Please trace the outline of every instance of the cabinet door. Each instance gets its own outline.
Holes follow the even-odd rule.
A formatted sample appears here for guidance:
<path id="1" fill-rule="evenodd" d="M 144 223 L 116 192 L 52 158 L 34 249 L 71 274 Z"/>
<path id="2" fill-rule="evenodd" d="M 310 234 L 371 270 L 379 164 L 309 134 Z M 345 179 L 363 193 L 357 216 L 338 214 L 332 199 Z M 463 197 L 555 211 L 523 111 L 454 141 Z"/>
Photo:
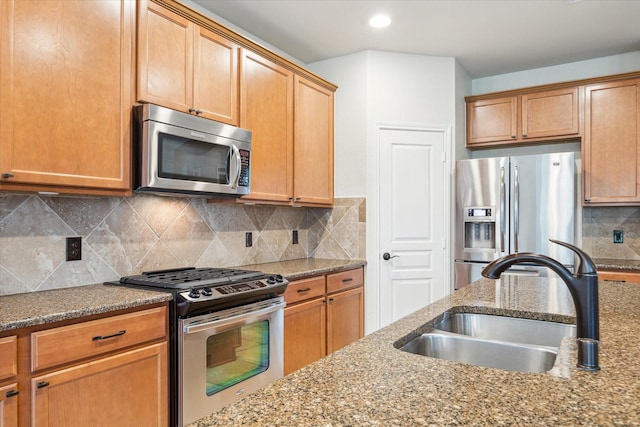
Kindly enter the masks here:
<path id="1" fill-rule="evenodd" d="M 364 336 L 364 288 L 360 287 L 350 290 L 341 292 L 328 296 L 327 315 L 327 353 L 329 354 L 351 343 Z"/>
<path id="2" fill-rule="evenodd" d="M 138 101 L 153 103 L 177 110 L 186 111 L 192 106 L 193 76 L 193 48 L 194 24 L 185 18 L 150 1 L 143 0 L 139 1 L 138 23 L 138 85 L 137 92 Z"/>
<path id="3" fill-rule="evenodd" d="M 334 92 L 296 75 L 295 79 L 294 126 L 294 203 L 332 206 L 333 202 L 333 167 L 334 163 L 333 152 L 334 131 L 333 127 L 334 113 Z"/>
<path id="4" fill-rule="evenodd" d="M 584 183 L 585 204 L 637 204 L 640 200 L 639 184 L 640 180 L 640 80 L 629 80 L 587 86 L 585 90 L 585 127 L 583 143 Z"/>
<path id="5" fill-rule="evenodd" d="M 556 137 L 560 136 L 575 137 L 579 132 L 579 91 L 578 87 L 568 88 L 522 95 L 521 99 L 522 111 L 522 139 L 531 138 Z"/>
<path id="6" fill-rule="evenodd" d="M 18 391 L 18 385 L 14 383 L 4 386 L 0 386 L 0 427 L 18 427 L 18 400 L 19 396 Z"/>
<path id="7" fill-rule="evenodd" d="M 327 355 L 325 334 L 326 326 L 326 303 L 324 298 L 318 298 L 312 300 L 287 307 L 284 311 L 284 374 L 286 375 L 299 369 Z"/>
<path id="8" fill-rule="evenodd" d="M 0 339 L 0 381 L 9 379 L 17 376 L 17 336 L 14 335 Z"/>
<path id="9" fill-rule="evenodd" d="M 87 0 L 51 1 L 37 0 L 29 1 L 9 0 L 0 2 L 0 115 L 2 122 L 0 129 L 0 173 L 6 174 L 0 183 L 0 189 L 38 188 L 44 190 L 68 186 L 86 188 L 85 195 L 93 192 L 92 188 L 110 190 L 112 195 L 130 191 L 130 120 L 133 94 L 132 65 L 135 1 L 118 1 Z"/>
<path id="10" fill-rule="evenodd" d="M 201 27 L 195 26 L 194 47 L 193 107 L 199 111 L 199 115 L 215 120 L 235 125 L 239 125 L 238 92 L 238 74 L 239 48 L 235 43 Z"/>
<path id="11" fill-rule="evenodd" d="M 618 281 L 634 283 L 640 283 L 640 273 L 636 272 L 617 270 L 598 270 L 599 281 Z"/>
<path id="12" fill-rule="evenodd" d="M 517 139 L 517 96 L 507 97 L 471 102 L 467 104 L 467 146 L 471 146 L 489 142 L 508 141 Z"/>
<path id="13" fill-rule="evenodd" d="M 269 60 L 245 49 L 242 60 L 241 109 L 241 127 L 252 130 L 251 173 L 251 194 L 242 198 L 288 203 L 292 198 L 293 185 L 292 181 L 293 141 L 293 73 Z"/>
<path id="14" fill-rule="evenodd" d="M 146 347 L 32 378 L 32 426 L 101 427 L 124 426 L 151 426 L 166 427 L 168 423 L 168 388 L 167 349 L 166 342 Z"/>

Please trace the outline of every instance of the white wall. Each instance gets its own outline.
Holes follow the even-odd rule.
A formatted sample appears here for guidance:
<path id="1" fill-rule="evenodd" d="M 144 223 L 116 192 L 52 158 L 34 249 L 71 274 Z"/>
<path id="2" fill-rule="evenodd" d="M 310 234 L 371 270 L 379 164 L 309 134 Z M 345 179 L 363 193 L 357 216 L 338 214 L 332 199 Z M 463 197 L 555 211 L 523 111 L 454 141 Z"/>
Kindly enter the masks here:
<path id="1" fill-rule="evenodd" d="M 306 67 L 338 85 L 335 101 L 335 197 L 367 196 L 367 270 L 365 298 L 366 332 L 370 333 L 379 327 L 379 275 L 378 164 L 377 124 L 386 124 L 422 126 L 450 126 L 453 143 L 449 150 L 450 159 L 454 159 L 454 146 L 464 146 L 464 97 L 470 88 L 470 79 L 453 58 L 435 57 L 376 51 L 367 51 L 310 64 Z M 462 89 L 464 94 L 456 93 Z"/>
<path id="2" fill-rule="evenodd" d="M 640 51 L 598 58 L 553 66 L 487 77 L 473 80 L 472 85 L 472 94 L 481 94 L 546 84 L 590 78 L 631 72 L 640 70 Z"/>

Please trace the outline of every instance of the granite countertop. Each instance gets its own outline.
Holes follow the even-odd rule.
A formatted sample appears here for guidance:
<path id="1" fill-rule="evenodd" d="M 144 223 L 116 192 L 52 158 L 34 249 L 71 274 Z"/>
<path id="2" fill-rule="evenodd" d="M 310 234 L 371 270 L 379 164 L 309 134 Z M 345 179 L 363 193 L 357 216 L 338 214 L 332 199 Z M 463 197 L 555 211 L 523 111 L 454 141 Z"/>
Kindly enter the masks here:
<path id="1" fill-rule="evenodd" d="M 168 293 L 99 284 L 34 292 L 0 296 L 0 332 L 99 314 L 172 300 L 172 295 Z M 338 260 L 309 258 L 287 261 L 241 266 L 237 268 L 262 271 L 269 274 L 281 274 L 291 280 L 309 276 L 327 274 L 364 266 L 367 262 L 359 260 Z"/>
<path id="2" fill-rule="evenodd" d="M 297 426 L 460 426 L 559 425 L 640 426 L 640 346 L 637 341 L 640 331 L 640 285 L 615 282 L 600 282 L 601 372 L 586 372 L 577 370 L 575 337 L 562 340 L 555 367 L 547 373 L 537 374 L 511 372 L 456 363 L 403 352 L 395 348 L 429 327 L 443 311 L 471 311 L 568 322 L 574 321 L 574 307 L 567 288 L 559 279 L 532 278 L 509 276 L 498 281 L 482 279 L 274 383 L 238 402 L 194 423 L 189 427 L 224 426 Z"/>
<path id="3" fill-rule="evenodd" d="M 2 296 L 0 296 L 0 332 L 82 317 L 168 301 L 172 299 L 171 294 L 133 289 L 124 287 L 97 284 L 91 285 Z"/>
<path id="4" fill-rule="evenodd" d="M 640 260 L 616 259 L 594 258 L 593 260 L 598 270 L 616 270 L 632 272 L 640 272 Z"/>
<path id="5" fill-rule="evenodd" d="M 249 265 L 243 265 L 238 268 L 250 270 L 257 270 L 269 274 L 280 274 L 290 280 L 300 279 L 305 277 L 329 274 L 365 266 L 367 261 L 361 260 L 320 259 L 312 258 L 300 259 L 259 264 Z"/>

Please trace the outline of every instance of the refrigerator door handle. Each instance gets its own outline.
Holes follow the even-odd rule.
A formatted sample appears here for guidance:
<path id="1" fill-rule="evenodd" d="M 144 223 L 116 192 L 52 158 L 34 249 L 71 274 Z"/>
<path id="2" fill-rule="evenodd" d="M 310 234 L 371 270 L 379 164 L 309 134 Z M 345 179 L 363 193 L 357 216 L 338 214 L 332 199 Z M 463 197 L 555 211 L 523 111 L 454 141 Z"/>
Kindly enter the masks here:
<path id="1" fill-rule="evenodd" d="M 519 220 L 519 206 L 520 194 L 519 175 L 518 166 L 514 166 L 514 196 L 515 200 L 514 205 L 514 229 L 515 227 L 514 236 L 514 252 L 518 253 Z"/>
<path id="2" fill-rule="evenodd" d="M 506 221 L 505 217 L 506 205 L 505 177 L 505 168 L 501 166 L 500 179 L 500 217 L 500 230 L 499 245 L 500 243 L 499 251 L 500 253 L 505 252 L 505 235 Z"/>

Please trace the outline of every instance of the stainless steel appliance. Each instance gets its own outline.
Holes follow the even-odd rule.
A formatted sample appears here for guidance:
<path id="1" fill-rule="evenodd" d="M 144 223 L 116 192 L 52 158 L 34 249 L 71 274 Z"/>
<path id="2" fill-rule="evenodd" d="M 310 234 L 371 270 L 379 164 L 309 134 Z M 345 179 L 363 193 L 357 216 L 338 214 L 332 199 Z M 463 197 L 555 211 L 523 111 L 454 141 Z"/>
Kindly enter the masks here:
<path id="1" fill-rule="evenodd" d="M 184 268 L 149 272 L 140 275 L 124 277 L 118 282 L 107 284 L 142 288 L 173 293 L 174 297 L 169 307 L 170 353 L 170 408 L 171 425 L 181 427 L 199 419 L 282 377 L 284 366 L 284 292 L 289 282 L 280 275 L 269 275 L 256 271 L 213 268 Z"/>
<path id="2" fill-rule="evenodd" d="M 134 191 L 139 192 L 147 192 L 162 195 L 180 195 L 214 197 L 223 196 L 239 197 L 250 193 L 251 132 L 247 130 L 151 104 L 134 106 L 134 141 L 136 146 L 134 164 Z"/>
<path id="3" fill-rule="evenodd" d="M 549 255 L 572 270 L 574 263 L 574 256 L 571 250 L 548 242 L 550 238 L 574 244 L 575 237 L 575 165 L 574 152 L 464 160 L 456 162 L 455 254 L 455 289 L 481 278 L 480 272 L 490 262 L 512 252 L 532 252 Z M 507 274 L 545 275 L 547 270 L 533 264 L 514 267 Z"/>

